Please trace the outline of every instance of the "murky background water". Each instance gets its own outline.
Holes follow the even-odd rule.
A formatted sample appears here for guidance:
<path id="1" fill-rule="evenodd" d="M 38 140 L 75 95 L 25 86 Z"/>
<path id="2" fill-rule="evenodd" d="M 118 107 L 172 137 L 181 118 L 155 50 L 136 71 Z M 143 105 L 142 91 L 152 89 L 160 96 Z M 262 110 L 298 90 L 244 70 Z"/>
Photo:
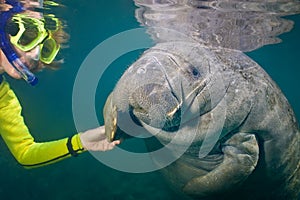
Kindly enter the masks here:
<path id="1" fill-rule="evenodd" d="M 71 36 L 69 47 L 63 51 L 65 62 L 59 71 L 45 70 L 37 75 L 41 82 L 34 88 L 21 81 L 9 80 L 22 104 L 25 120 L 37 141 L 45 141 L 70 136 L 77 131 L 73 122 L 72 107 L 72 90 L 77 71 L 89 52 L 100 43 L 111 36 L 126 30 L 139 27 L 139 23 L 135 20 L 134 13 L 136 8 L 132 0 L 101 1 L 93 0 L 87 1 L 74 0 L 70 1 L 60 1 L 66 6 L 55 10 L 56 14 L 67 22 L 67 30 Z M 76 158 L 71 158 L 55 164 L 27 171 L 17 164 L 1 139 L 0 144 L 0 199 L 117 199 L 171 199 L 178 198 L 177 194 L 168 187 L 158 172 L 135 174 L 120 172 L 105 166 L 88 153 L 83 154 Z M 300 53 L 300 15 L 285 17 L 295 22 L 293 30 L 280 36 L 283 42 L 278 44 L 265 46 L 252 52 L 247 53 L 266 70 L 280 87 L 293 107 L 298 119 L 300 119 L 300 96 L 299 87 L 300 63 L 299 59 Z M 141 51 L 135 51 L 121 57 L 112 64 L 99 82 L 96 98 L 96 108 L 99 112 L 99 122 L 103 125 L 102 110 L 106 98 L 125 69 L 140 55 Z M 99 57 L 99 66 L 102 61 Z"/>

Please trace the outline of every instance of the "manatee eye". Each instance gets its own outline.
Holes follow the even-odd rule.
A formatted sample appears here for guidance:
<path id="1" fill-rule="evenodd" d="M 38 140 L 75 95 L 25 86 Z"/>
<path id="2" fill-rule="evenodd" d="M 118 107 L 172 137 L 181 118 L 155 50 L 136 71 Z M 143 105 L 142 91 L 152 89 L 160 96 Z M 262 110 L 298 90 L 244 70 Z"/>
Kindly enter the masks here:
<path id="1" fill-rule="evenodd" d="M 196 67 L 195 69 L 195 67 L 190 65 L 189 68 L 190 73 L 192 74 L 194 78 L 199 78 L 200 77 L 200 73 Z"/>

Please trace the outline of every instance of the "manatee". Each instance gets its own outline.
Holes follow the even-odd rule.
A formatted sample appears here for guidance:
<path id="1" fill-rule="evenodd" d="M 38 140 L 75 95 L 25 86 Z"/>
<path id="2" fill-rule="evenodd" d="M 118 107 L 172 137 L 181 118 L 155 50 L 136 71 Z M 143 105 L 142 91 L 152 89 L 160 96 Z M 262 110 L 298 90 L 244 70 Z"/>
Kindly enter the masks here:
<path id="1" fill-rule="evenodd" d="M 104 107 L 104 114 L 107 138 L 112 141 L 117 138 L 133 137 L 143 131 L 153 135 L 156 141 L 145 139 L 150 151 L 157 143 L 164 147 L 169 148 L 169 154 L 176 157 L 175 161 L 161 170 L 162 174 L 174 189 L 196 199 L 300 199 L 300 139 L 299 126 L 294 113 L 288 101 L 280 89 L 263 68 L 243 52 L 265 45 L 265 43 L 255 43 L 251 38 L 248 42 L 251 46 L 235 44 L 231 46 L 220 37 L 206 42 L 202 39 L 193 39 L 188 33 L 186 38 L 173 35 L 169 38 L 164 36 L 166 29 L 150 28 L 150 35 L 156 36 L 157 44 L 145 51 L 136 62 L 131 65 L 124 73 L 109 96 Z M 141 5 L 150 5 L 166 15 L 162 10 L 166 8 L 171 11 L 167 6 L 154 7 L 155 1 L 135 1 Z M 183 9 L 190 7 L 204 8 L 198 5 L 193 7 L 180 1 L 161 1 L 168 2 L 177 11 L 179 6 L 173 2 L 184 4 Z M 157 20 L 151 12 L 138 12 L 138 18 L 140 22 L 146 17 Z M 137 132 L 133 129 L 128 131 L 122 128 L 128 124 L 132 124 L 141 128 Z M 162 161 L 154 158 L 154 162 L 159 166 Z M 283 23 L 286 28 L 292 23 Z M 184 148 L 183 155 L 177 153 Z M 163 23 L 161 19 L 156 23 Z M 173 24 L 177 27 L 175 22 L 166 24 Z M 215 15 L 216 10 L 211 9 Z M 194 2 L 200 3 L 200 1 L 187 1 Z"/>

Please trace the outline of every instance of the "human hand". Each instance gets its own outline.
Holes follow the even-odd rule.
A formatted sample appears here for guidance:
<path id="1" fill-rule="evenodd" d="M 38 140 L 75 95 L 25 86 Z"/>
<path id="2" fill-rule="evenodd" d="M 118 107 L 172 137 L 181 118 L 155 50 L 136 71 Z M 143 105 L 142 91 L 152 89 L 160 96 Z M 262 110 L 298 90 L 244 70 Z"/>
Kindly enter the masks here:
<path id="1" fill-rule="evenodd" d="M 118 140 L 110 142 L 107 139 L 105 133 L 105 128 L 104 126 L 100 126 L 100 127 L 93 129 L 88 130 L 80 134 L 80 138 L 83 148 L 87 150 L 96 151 L 105 151 L 113 149 L 115 146 L 116 145 L 120 144 L 120 140 Z"/>

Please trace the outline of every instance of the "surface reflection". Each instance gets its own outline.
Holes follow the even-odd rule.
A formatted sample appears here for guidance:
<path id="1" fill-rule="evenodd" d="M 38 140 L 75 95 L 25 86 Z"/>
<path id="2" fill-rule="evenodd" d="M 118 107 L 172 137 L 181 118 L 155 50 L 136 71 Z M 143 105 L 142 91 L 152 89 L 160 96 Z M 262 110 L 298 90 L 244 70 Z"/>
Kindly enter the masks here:
<path id="1" fill-rule="evenodd" d="M 176 40 L 180 40 L 177 34 L 170 34 L 170 32 L 156 27 L 171 29 L 183 33 L 189 38 L 207 46 L 221 47 L 240 50 L 246 52 L 257 49 L 265 45 L 278 43 L 282 40 L 277 36 L 290 31 L 293 27 L 293 21 L 281 17 L 299 13 L 300 9 L 299 1 L 289 1 L 285 0 L 279 1 L 231 1 L 225 0 L 219 1 L 179 0 L 135 0 L 136 5 L 140 7 L 136 12 L 136 17 L 141 24 L 149 28 L 149 32 L 153 38 L 158 42 Z"/>

